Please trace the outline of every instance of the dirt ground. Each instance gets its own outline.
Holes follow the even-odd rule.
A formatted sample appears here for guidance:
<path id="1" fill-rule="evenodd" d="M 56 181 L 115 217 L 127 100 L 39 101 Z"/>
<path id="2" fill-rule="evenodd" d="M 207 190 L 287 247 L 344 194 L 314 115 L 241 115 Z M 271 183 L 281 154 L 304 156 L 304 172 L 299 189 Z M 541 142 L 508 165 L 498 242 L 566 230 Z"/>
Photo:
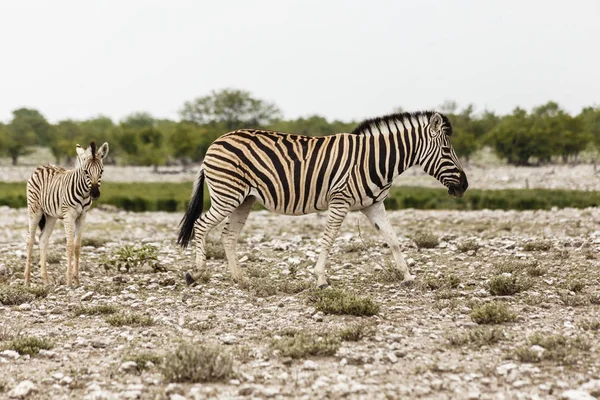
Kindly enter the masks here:
<path id="1" fill-rule="evenodd" d="M 374 316 L 336 315 L 318 311 L 313 299 L 315 278 L 312 274 L 325 221 L 324 213 L 294 218 L 253 211 L 238 243 L 238 254 L 250 283 L 243 286 L 233 283 L 218 245 L 212 244 L 209 281 L 187 288 L 182 273 L 193 264 L 193 252 L 177 248 L 175 242 L 180 213 L 133 213 L 96 208 L 87 215 L 79 288 L 64 287 L 64 232 L 59 222 L 51 238 L 49 271 L 53 283 L 46 295 L 23 303 L 0 306 L 0 390 L 0 398 L 63 399 L 263 398 L 440 399 L 587 399 L 600 394 L 600 209 L 524 212 L 483 210 L 471 212 L 402 210 L 389 213 L 412 273 L 417 276 L 413 285 L 403 286 L 390 271 L 391 252 L 360 212 L 348 215 L 331 254 L 328 270 L 332 288 L 368 297 L 381 307 Z M 139 368 L 126 361 L 147 353 L 159 358 L 172 354 L 182 341 L 219 347 L 233 358 L 233 374 L 221 381 L 200 383 L 170 383 L 159 360 Z M 25 261 L 26 211 L 0 207 L 0 291 L 20 287 Z M 333 355 L 289 357 L 276 346 L 291 328 L 321 337 L 347 327 L 365 327 L 358 341 L 342 340 Z M 118 313 L 134 313 L 152 321 L 150 326 L 110 325 L 108 315 L 80 312 L 98 305 L 112 305 Z M 158 250 L 157 261 L 135 266 L 136 251 L 130 258 L 129 271 L 111 262 L 127 246 L 153 246 Z M 15 338 L 26 336 L 49 340 L 51 348 L 32 356 L 20 355 L 9 349 Z M 509 321 L 491 325 L 475 313 L 485 304 L 508 305 Z M 40 287 L 39 267 L 33 267 L 33 287 Z M 284 282 L 295 282 L 301 291 L 290 289 Z M 210 236 L 217 240 L 220 226 Z"/>

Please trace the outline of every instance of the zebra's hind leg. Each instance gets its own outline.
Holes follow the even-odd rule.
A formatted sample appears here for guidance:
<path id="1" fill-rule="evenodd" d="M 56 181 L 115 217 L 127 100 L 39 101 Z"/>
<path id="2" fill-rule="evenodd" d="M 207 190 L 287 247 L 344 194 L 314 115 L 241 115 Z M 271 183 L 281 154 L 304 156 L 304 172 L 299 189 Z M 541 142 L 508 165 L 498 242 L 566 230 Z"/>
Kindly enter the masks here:
<path id="1" fill-rule="evenodd" d="M 84 212 L 75 222 L 75 229 L 74 252 L 74 261 L 73 280 L 75 285 L 79 285 L 79 279 L 78 275 L 79 271 L 79 266 L 80 254 L 82 239 L 83 228 L 85 220 L 86 215 Z"/>
<path id="2" fill-rule="evenodd" d="M 205 273 L 206 265 L 206 259 L 205 240 L 208 233 L 234 211 L 239 205 L 239 203 L 234 206 L 220 207 L 215 206 L 216 202 L 215 202 L 206 213 L 200 216 L 200 217 L 194 226 L 194 238 L 196 246 L 196 257 L 194 270 L 186 272 L 185 276 L 186 282 L 189 286 L 192 284 Z"/>
<path id="3" fill-rule="evenodd" d="M 32 257 L 33 249 L 35 241 L 35 235 L 39 224 L 43 217 L 43 214 L 41 210 L 34 210 L 29 206 L 29 225 L 27 245 L 27 256 L 25 269 L 24 274 L 24 281 L 27 286 L 30 282 L 31 270 Z"/>
<path id="4" fill-rule="evenodd" d="M 315 269 L 315 272 L 317 276 L 317 286 L 320 288 L 326 288 L 328 285 L 325 272 L 325 267 L 331 247 L 349 210 L 349 204 L 344 200 L 336 200 L 334 199 L 330 202 L 325 231 L 322 241 L 321 250 Z"/>
<path id="5" fill-rule="evenodd" d="M 226 224 L 222 232 L 222 241 L 226 254 L 233 280 L 238 283 L 242 283 L 242 273 L 236 254 L 236 246 L 239 235 L 256 200 L 254 197 L 250 196 L 230 215 Z"/>
<path id="6" fill-rule="evenodd" d="M 46 222 L 39 239 L 40 254 L 40 258 L 41 274 L 44 285 L 48 285 L 49 281 L 47 273 L 47 254 L 48 242 L 56 222 L 57 218 L 49 216 L 46 216 Z"/>
<path id="7" fill-rule="evenodd" d="M 415 278 L 410 273 L 407 265 L 400 251 L 399 241 L 398 240 L 395 232 L 387 217 L 385 208 L 383 202 L 379 202 L 360 210 L 369 220 L 375 228 L 375 229 L 379 231 L 392 251 L 397 270 L 402 274 L 404 283 L 411 283 Z"/>
<path id="8" fill-rule="evenodd" d="M 67 267 L 66 274 L 66 282 L 67 286 L 72 286 L 73 268 L 74 244 L 75 219 L 77 218 L 69 212 L 66 212 L 64 219 L 64 226 L 66 238 Z"/>

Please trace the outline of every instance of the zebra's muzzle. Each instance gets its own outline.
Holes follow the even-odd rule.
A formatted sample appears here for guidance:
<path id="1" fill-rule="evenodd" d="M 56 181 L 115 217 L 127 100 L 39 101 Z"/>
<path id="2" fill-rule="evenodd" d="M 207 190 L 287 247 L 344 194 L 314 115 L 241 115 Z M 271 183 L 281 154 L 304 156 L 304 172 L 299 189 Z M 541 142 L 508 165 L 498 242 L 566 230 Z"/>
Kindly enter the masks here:
<path id="1" fill-rule="evenodd" d="M 100 191 L 98 185 L 92 185 L 90 193 L 90 196 L 93 198 L 91 199 L 96 199 L 100 197 Z"/>
<path id="2" fill-rule="evenodd" d="M 452 196 L 459 198 L 461 198 L 464 194 L 468 187 L 468 181 L 465 172 L 460 170 L 459 183 L 455 185 L 450 185 L 448 188 L 448 193 Z"/>

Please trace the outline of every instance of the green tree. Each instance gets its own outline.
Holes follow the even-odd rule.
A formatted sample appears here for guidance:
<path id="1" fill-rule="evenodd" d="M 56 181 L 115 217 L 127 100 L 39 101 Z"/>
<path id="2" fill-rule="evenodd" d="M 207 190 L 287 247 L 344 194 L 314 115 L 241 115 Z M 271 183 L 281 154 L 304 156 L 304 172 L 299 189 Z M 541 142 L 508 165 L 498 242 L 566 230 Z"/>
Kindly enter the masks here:
<path id="1" fill-rule="evenodd" d="M 200 124 L 222 123 L 229 131 L 242 128 L 257 128 L 268 125 L 280 115 L 280 111 L 276 105 L 253 97 L 248 91 L 233 89 L 224 89 L 220 91 L 212 91 L 210 95 L 198 98 L 192 101 L 186 102 L 180 112 L 182 119 Z"/>
<path id="2" fill-rule="evenodd" d="M 87 145 L 86 140 L 78 123 L 72 120 L 65 120 L 61 121 L 50 129 L 50 135 L 52 139 L 49 147 L 55 159 L 57 164 L 60 164 L 60 160 L 64 158 L 67 165 L 72 163 L 72 159 L 74 155 L 74 151 L 75 145 L 79 143 L 83 146 Z"/>
<path id="3" fill-rule="evenodd" d="M 13 118 L 11 123 L 2 127 L 2 131 L 0 134 L 3 138 L 2 140 L 5 153 L 11 158 L 13 165 L 17 165 L 19 157 L 29 154 L 31 151 L 31 146 L 36 145 L 36 135 L 29 123 L 21 118 Z"/>
<path id="4" fill-rule="evenodd" d="M 42 114 L 38 111 L 34 109 L 21 108 L 13 111 L 13 118 L 12 123 L 22 132 L 26 131 L 29 132 L 33 132 L 37 144 L 43 146 L 50 146 L 52 139 L 50 131 L 50 125 Z"/>
<path id="5" fill-rule="evenodd" d="M 581 128 L 591 139 L 598 152 L 600 152 L 600 107 L 585 107 L 577 117 L 581 123 Z"/>
<path id="6" fill-rule="evenodd" d="M 485 142 L 491 146 L 499 156 L 506 159 L 509 164 L 520 165 L 527 165 L 531 157 L 536 154 L 536 144 L 533 136 L 531 130 L 533 124 L 531 118 L 525 110 L 517 107 L 512 114 L 504 117 L 501 120 L 485 137 Z"/>

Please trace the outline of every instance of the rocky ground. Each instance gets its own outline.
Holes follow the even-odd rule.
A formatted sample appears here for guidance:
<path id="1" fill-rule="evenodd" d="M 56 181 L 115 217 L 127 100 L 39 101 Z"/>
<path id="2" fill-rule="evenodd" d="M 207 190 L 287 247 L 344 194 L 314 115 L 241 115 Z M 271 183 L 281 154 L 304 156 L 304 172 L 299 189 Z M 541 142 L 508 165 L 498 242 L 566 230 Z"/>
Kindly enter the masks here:
<path id="1" fill-rule="evenodd" d="M 471 188 L 484 189 L 515 189 L 536 188 L 582 190 L 593 190 L 600 191 L 600 167 L 596 168 L 591 164 L 569 165 L 556 165 L 537 167 L 518 167 L 503 165 L 470 164 L 464 166 Z M 107 165 L 105 169 L 103 182 L 183 182 L 195 180 L 198 166 L 191 167 L 183 172 L 181 167 L 161 167 L 157 173 L 150 167 L 124 167 Z M 438 181 L 423 172 L 417 165 L 408 170 L 395 181 L 395 185 L 414 186 L 441 187 Z M 16 166 L 0 165 L 0 181 L 15 182 L 27 180 L 35 168 L 35 165 Z"/>
<path id="2" fill-rule="evenodd" d="M 329 269 L 332 293 L 364 296 L 355 301 L 380 306 L 375 315 L 332 314 L 314 301 L 324 292 L 314 290 L 312 270 L 319 251 L 318 242 L 325 223 L 323 214 L 289 217 L 253 211 L 239 241 L 238 252 L 248 278 L 245 285 L 233 283 L 217 242 L 219 227 L 210 236 L 210 278 L 194 287 L 186 287 L 182 273 L 192 264 L 193 252 L 176 248 L 175 239 L 180 213 L 133 213 L 97 208 L 89 212 L 82 251 L 81 287 L 64 287 L 64 233 L 59 222 L 52 237 L 49 271 L 53 285 L 41 291 L 39 268 L 35 267 L 31 294 L 22 288 L 27 218 L 25 210 L 0 208 L 0 343 L 0 398 L 64 399 L 69 398 L 101 399 L 270 398 L 592 399 L 600 395 L 600 209 L 531 212 L 489 211 L 466 212 L 401 210 L 389 213 L 416 281 L 404 287 L 390 269 L 390 250 L 359 212 L 350 214 L 332 251 Z M 180 343 L 195 343 L 195 347 L 215 351 L 217 359 L 199 361 L 181 354 L 194 349 Z M 189 369 L 207 374 L 201 383 L 186 382 L 173 360 Z M 295 342 L 301 331 L 306 343 Z"/>

